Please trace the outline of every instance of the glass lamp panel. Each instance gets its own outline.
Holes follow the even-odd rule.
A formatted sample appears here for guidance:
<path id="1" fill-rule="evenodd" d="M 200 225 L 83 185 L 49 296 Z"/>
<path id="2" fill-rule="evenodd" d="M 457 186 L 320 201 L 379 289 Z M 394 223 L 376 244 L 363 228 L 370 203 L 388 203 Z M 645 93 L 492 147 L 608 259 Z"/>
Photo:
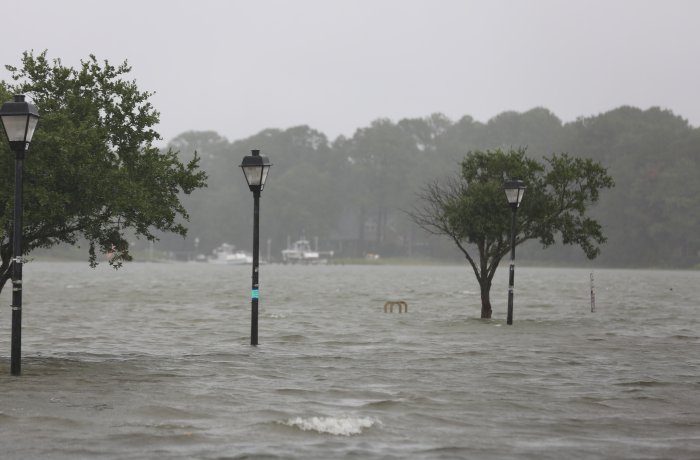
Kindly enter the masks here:
<path id="1" fill-rule="evenodd" d="M 243 166 L 242 168 L 249 186 L 258 186 L 262 184 L 263 176 L 263 168 L 257 164 L 253 166 Z"/>
<path id="2" fill-rule="evenodd" d="M 261 185 L 264 186 L 267 178 L 268 173 L 269 173 L 270 166 L 269 164 L 267 165 L 262 166 L 262 172 Z"/>
<path id="3" fill-rule="evenodd" d="M 27 115 L 6 115 L 1 118 L 9 141 L 12 142 L 25 142 L 25 134 L 27 126 Z M 36 120 L 31 128 L 32 134 L 36 125 Z"/>
<path id="4" fill-rule="evenodd" d="M 514 204 L 518 203 L 519 205 L 519 202 L 522 197 L 521 195 L 519 198 L 519 189 L 517 188 L 506 188 L 505 191 L 507 198 L 507 199 L 510 204 Z"/>
<path id="5" fill-rule="evenodd" d="M 26 138 L 25 141 L 27 142 L 31 142 L 36 127 L 38 123 L 39 119 L 38 117 L 30 116 L 28 121 L 27 128 Z"/>

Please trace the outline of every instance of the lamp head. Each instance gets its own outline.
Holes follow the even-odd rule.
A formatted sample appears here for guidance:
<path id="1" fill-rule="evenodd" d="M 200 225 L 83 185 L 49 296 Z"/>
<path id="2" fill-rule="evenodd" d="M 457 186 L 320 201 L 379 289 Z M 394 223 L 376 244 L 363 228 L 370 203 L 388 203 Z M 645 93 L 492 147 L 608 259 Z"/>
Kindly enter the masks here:
<path id="1" fill-rule="evenodd" d="M 267 156 L 261 155 L 259 150 L 252 150 L 250 155 L 245 156 L 240 166 L 244 174 L 250 190 L 253 192 L 259 192 L 263 190 L 271 164 Z"/>
<path id="2" fill-rule="evenodd" d="M 4 103 L 0 109 L 0 117 L 12 150 L 19 151 L 23 151 L 27 150 L 33 136 L 39 118 L 39 114 L 36 106 L 25 101 L 25 95 L 15 95 L 13 101 Z"/>
<path id="3" fill-rule="evenodd" d="M 523 181 L 515 179 L 517 180 L 509 180 L 504 183 L 504 188 L 509 205 L 516 210 L 519 207 L 523 197 L 526 188 Z"/>

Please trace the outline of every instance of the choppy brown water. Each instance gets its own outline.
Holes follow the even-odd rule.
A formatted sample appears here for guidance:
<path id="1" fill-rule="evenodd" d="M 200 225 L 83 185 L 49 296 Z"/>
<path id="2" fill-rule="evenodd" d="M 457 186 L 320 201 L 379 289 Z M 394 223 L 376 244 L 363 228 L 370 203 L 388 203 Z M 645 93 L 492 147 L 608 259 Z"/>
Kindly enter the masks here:
<path id="1" fill-rule="evenodd" d="M 571 458 L 700 458 L 700 341 L 697 290 L 700 272 L 596 270 L 597 313 L 590 313 L 589 270 L 522 268 L 516 270 L 515 325 L 505 326 L 507 269 L 498 274 L 493 288 L 494 320 L 478 320 L 479 298 L 471 273 L 464 267 L 292 267 L 268 265 L 261 268 L 260 347 L 249 347 L 249 300 L 250 268 L 192 264 L 132 264 L 117 273 L 105 266 L 94 271 L 78 263 L 33 263 L 25 265 L 23 376 L 9 377 L 9 307 L 3 308 L 0 323 L 0 453 L 2 459 L 50 458 L 55 459 L 377 458 L 388 459 L 510 458 L 552 459 Z M 383 302 L 399 298 L 409 302 L 409 314 L 383 314 Z M 3 292 L 1 302 L 7 307 L 10 293 Z"/>

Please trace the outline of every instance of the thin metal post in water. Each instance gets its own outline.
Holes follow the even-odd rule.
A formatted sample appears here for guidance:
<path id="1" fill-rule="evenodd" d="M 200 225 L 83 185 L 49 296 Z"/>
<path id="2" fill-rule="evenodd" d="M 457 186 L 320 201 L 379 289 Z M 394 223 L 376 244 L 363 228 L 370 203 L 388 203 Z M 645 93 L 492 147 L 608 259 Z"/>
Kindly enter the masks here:
<path id="1" fill-rule="evenodd" d="M 596 310 L 595 300 L 594 279 L 594 275 L 592 271 L 590 274 L 590 285 L 591 305 L 591 312 L 595 312 Z"/>
<path id="2" fill-rule="evenodd" d="M 11 356 L 11 375 L 18 376 L 21 374 L 21 345 L 22 311 L 22 234 L 23 188 L 23 168 L 24 150 L 17 149 L 15 161 L 15 192 L 13 236 L 12 281 L 13 290 L 12 295 Z"/>
<path id="3" fill-rule="evenodd" d="M 256 191 L 254 194 L 254 230 L 253 253 L 252 284 L 251 307 L 251 345 L 256 346 L 258 345 L 258 310 L 259 288 L 259 280 L 258 276 L 259 268 L 259 210 L 260 192 Z"/>
<path id="4" fill-rule="evenodd" d="M 509 325 L 513 325 L 513 305 L 514 283 L 515 259 L 515 234 L 516 216 L 517 208 L 513 206 L 512 211 L 511 238 L 511 254 L 509 278 L 507 324 Z"/>
<path id="5" fill-rule="evenodd" d="M 252 155 L 245 156 L 240 166 L 241 167 L 249 187 L 254 197 L 254 227 L 252 277 L 251 304 L 251 345 L 254 346 L 258 345 L 258 309 L 259 287 L 258 279 L 259 263 L 259 204 L 261 192 L 264 187 L 268 172 L 271 165 L 266 156 L 261 156 L 259 150 L 251 150 Z"/>

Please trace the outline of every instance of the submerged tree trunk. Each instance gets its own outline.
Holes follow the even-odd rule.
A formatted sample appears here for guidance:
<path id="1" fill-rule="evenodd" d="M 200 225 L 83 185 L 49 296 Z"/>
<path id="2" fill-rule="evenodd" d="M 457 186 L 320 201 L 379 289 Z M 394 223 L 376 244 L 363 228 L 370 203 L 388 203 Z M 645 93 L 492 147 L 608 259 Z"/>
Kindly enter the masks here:
<path id="1" fill-rule="evenodd" d="M 1 292 L 9 279 L 11 279 L 11 268 L 12 246 L 9 241 L 8 243 L 0 245 L 0 292 Z"/>
<path id="2" fill-rule="evenodd" d="M 11 277 L 10 270 L 6 267 L 2 267 L 4 268 L 0 268 L 0 291 L 1 293 L 3 289 L 7 282 Z"/>
<path id="3" fill-rule="evenodd" d="M 490 300 L 490 296 L 491 280 L 485 279 L 479 279 L 480 290 L 482 306 L 481 311 L 481 319 L 490 319 L 492 316 L 492 309 Z"/>

